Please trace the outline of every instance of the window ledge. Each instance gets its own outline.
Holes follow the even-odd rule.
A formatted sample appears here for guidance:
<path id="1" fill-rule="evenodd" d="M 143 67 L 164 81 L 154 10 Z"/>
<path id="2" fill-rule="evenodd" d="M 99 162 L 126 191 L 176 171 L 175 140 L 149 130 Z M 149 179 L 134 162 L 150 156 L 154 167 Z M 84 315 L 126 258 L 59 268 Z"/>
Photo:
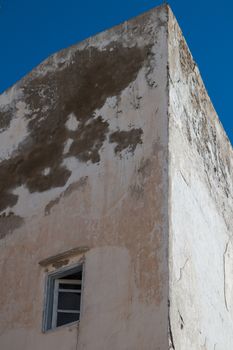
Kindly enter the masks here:
<path id="1" fill-rule="evenodd" d="M 44 334 L 53 333 L 53 332 L 61 330 L 65 328 L 79 328 L 79 326 L 80 320 L 76 321 L 75 321 L 71 323 L 62 325 L 63 326 L 56 327 L 46 330 L 43 329 L 42 332 Z"/>
<path id="2" fill-rule="evenodd" d="M 43 267 L 45 267 L 52 264 L 53 264 L 56 268 L 59 263 L 64 261 L 64 260 L 74 256 L 77 255 L 85 253 L 89 250 L 89 247 L 84 246 L 78 247 L 77 247 L 64 252 L 42 260 L 40 262 L 39 260 L 39 265 Z"/>

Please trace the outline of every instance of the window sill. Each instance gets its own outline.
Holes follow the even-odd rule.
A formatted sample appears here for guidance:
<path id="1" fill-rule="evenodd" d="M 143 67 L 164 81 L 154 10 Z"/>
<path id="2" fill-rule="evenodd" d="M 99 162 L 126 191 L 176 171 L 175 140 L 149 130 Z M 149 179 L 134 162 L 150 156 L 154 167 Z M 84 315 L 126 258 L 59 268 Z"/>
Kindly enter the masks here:
<path id="1" fill-rule="evenodd" d="M 62 325 L 62 326 L 57 327 L 46 330 L 42 330 L 42 333 L 45 334 L 51 333 L 54 332 L 61 330 L 65 328 L 79 328 L 80 319 L 79 321 L 75 321 L 71 323 Z"/>

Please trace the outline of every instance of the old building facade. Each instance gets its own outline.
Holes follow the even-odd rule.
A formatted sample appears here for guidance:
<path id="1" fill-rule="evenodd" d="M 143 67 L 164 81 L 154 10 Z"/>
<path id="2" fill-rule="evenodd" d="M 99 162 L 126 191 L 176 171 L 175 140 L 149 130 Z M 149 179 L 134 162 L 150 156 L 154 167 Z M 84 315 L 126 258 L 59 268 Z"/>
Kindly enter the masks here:
<path id="1" fill-rule="evenodd" d="M 233 194 L 232 183 L 233 155 L 231 146 L 218 119 L 178 25 L 169 7 L 164 5 L 54 55 L 49 58 L 0 97 L 0 255 L 2 288 L 0 294 L 0 348 L 4 350 L 40 350 L 44 349 L 91 350 L 188 350 L 232 350 L 233 342 L 232 327 L 233 287 L 232 198 Z"/>

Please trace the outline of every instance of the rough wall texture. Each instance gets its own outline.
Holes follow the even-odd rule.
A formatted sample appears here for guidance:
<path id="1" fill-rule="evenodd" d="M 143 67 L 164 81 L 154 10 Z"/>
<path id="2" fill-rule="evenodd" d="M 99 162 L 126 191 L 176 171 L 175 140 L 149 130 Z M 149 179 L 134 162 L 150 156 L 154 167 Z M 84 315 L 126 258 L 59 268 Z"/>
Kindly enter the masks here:
<path id="1" fill-rule="evenodd" d="M 167 129 L 168 88 L 167 83 L 167 7 L 161 7 L 52 56 L 13 87 L 0 96 L 0 125 L 1 129 L 0 172 L 0 275 L 4 285 L 0 294 L 0 348 L 6 350 L 57 349 L 114 350 L 160 350 L 168 348 L 167 329 L 168 268 L 167 263 L 168 226 Z M 75 247 L 88 247 L 85 251 L 58 264 L 70 264 L 81 259 L 85 259 L 85 277 L 81 321 L 79 326 L 64 327 L 45 334 L 41 333 L 45 277 L 48 271 L 53 271 L 58 265 L 39 266 L 39 261 Z"/>
<path id="2" fill-rule="evenodd" d="M 211 103 L 201 79 L 199 71 L 194 62 L 175 19 L 170 11 L 169 20 L 169 157 L 169 180 L 170 186 L 169 200 L 170 242 L 169 247 L 170 297 L 170 345 L 172 349 L 185 350 L 231 350 L 233 346 L 233 280 L 232 276 L 233 252 L 232 238 L 233 218 L 233 151 Z"/>
<path id="3" fill-rule="evenodd" d="M 233 242 L 232 238 L 233 216 L 233 154 L 232 149 L 210 101 L 198 71 L 174 17 L 167 6 L 162 6 L 108 31 L 52 56 L 12 88 L 0 96 L 0 246 L 1 280 L 5 282 L 0 294 L 0 348 L 6 350 L 57 349 L 78 350 L 168 350 L 232 350 L 233 338 Z M 41 332 L 45 281 L 47 273 L 80 261 L 85 261 L 84 290 L 80 323 L 45 333 Z M 63 259 L 50 259 L 63 251 Z"/>

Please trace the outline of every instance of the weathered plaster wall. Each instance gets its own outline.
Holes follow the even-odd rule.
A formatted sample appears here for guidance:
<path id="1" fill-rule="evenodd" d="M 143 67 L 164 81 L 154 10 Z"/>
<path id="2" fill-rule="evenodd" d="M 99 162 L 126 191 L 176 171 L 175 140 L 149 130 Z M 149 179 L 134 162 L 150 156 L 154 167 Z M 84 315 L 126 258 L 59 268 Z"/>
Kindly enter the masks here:
<path id="1" fill-rule="evenodd" d="M 233 220 L 233 155 L 232 148 L 218 119 L 201 79 L 200 74 L 183 38 L 180 30 L 171 12 L 169 18 L 169 101 L 169 180 L 170 184 L 169 203 L 170 228 L 169 259 L 170 281 L 170 348 L 181 350 L 231 350 L 233 346 L 233 280 L 232 276 L 233 256 L 232 238 Z"/>
<path id="2" fill-rule="evenodd" d="M 0 96 L 0 143 L 0 259 L 2 288 L 0 294 L 0 348 L 6 350 L 52 349 L 121 350 L 163 350 L 168 348 L 167 331 L 168 327 L 167 314 L 168 273 L 167 258 L 168 229 L 167 206 L 167 113 L 168 99 L 167 76 L 167 7 L 161 7 L 52 56 L 13 87 Z M 85 259 L 85 271 L 84 292 L 80 326 L 65 327 L 43 334 L 41 330 L 45 277 L 48 269 L 40 266 L 39 261 L 72 248 L 86 246 L 89 250 L 75 259 Z"/>

